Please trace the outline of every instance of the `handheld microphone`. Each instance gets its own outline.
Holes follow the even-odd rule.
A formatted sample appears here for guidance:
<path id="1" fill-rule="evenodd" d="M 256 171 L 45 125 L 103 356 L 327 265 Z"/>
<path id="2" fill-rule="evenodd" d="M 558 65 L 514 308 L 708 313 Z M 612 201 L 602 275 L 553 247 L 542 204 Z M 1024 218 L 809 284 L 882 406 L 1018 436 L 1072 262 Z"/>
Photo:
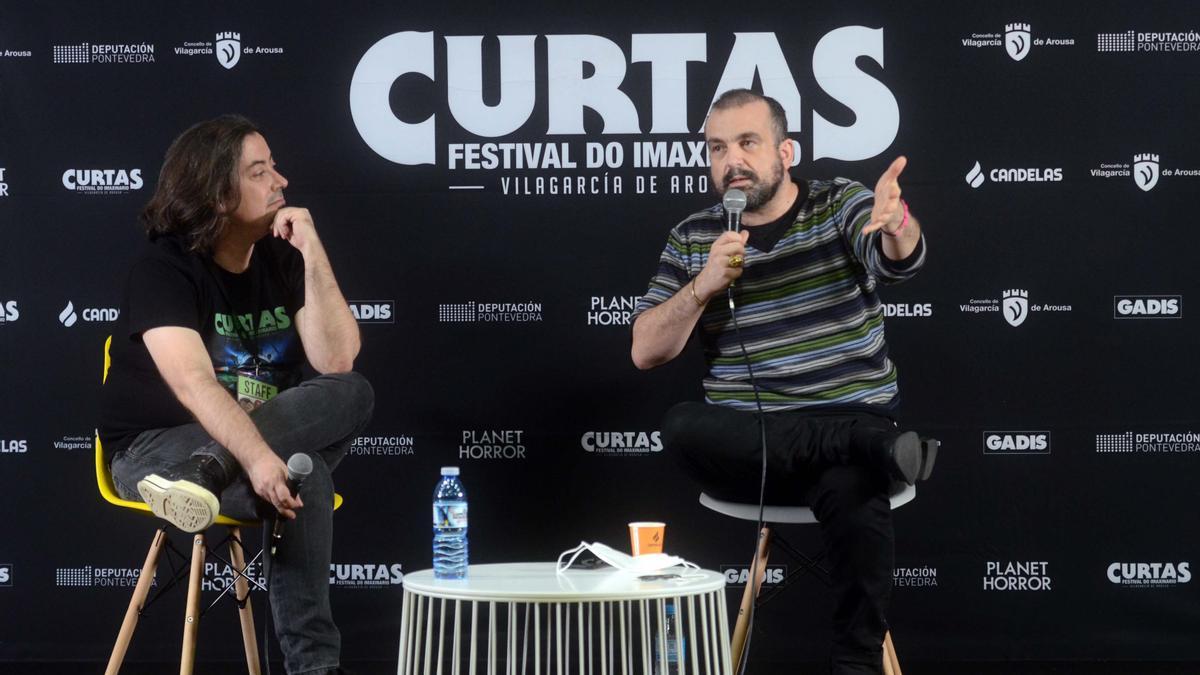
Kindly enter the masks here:
<path id="1" fill-rule="evenodd" d="M 741 215 L 747 204 L 747 198 L 744 192 L 738 189 L 728 189 L 723 196 L 723 206 L 727 215 L 727 231 L 740 232 Z"/>
<path id="2" fill-rule="evenodd" d="M 291 494 L 294 498 L 300 490 L 303 483 L 311 473 L 313 468 L 311 456 L 301 453 L 291 455 L 287 463 L 288 481 Z M 282 539 L 283 526 L 285 519 L 277 515 L 272 531 L 270 555 L 274 556 L 278 545 Z"/>

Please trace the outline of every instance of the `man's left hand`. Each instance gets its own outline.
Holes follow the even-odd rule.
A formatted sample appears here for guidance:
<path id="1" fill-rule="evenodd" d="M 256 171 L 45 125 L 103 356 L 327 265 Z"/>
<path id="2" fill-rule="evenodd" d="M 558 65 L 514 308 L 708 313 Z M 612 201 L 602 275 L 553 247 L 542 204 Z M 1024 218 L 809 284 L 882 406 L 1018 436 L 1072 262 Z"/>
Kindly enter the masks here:
<path id="1" fill-rule="evenodd" d="M 287 241 L 302 254 L 306 254 L 312 245 L 319 245 L 319 242 L 312 217 L 307 209 L 298 207 L 283 207 L 277 212 L 271 225 L 272 234 Z"/>
<path id="2" fill-rule="evenodd" d="M 903 208 L 900 202 L 901 190 L 897 179 L 907 164 L 906 157 L 900 156 L 892 163 L 879 179 L 875 188 L 874 205 L 868 225 L 862 230 L 862 234 L 867 234 L 881 229 L 887 233 L 894 233 L 901 225 L 903 218 Z"/>

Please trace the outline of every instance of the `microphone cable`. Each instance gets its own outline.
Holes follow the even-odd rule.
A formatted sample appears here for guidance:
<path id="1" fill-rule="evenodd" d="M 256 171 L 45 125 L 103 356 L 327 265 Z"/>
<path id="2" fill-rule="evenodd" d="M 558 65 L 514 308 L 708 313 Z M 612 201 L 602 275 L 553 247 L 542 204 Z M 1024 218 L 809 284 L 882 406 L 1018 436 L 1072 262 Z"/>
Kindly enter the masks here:
<path id="1" fill-rule="evenodd" d="M 752 561 L 747 582 L 753 586 L 757 583 L 760 539 L 764 525 L 765 497 L 765 490 L 767 474 L 767 446 L 765 430 L 765 417 L 751 361 L 740 331 L 740 327 L 737 321 L 735 304 L 733 294 L 733 285 L 727 288 L 728 304 L 738 343 L 745 361 L 755 401 L 759 425 L 761 449 L 761 471 L 758 515 L 752 557 Z M 735 670 L 736 675 L 744 675 L 748 660 L 752 638 L 755 614 L 759 587 L 754 594 L 750 605 L 745 638 L 739 660 Z"/>

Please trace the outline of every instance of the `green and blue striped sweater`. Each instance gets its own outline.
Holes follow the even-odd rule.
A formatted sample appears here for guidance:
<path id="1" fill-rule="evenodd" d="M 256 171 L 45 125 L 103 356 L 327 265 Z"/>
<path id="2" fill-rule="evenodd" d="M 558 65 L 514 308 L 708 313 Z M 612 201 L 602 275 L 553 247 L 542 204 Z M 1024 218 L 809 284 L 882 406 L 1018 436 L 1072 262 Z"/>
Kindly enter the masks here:
<path id="1" fill-rule="evenodd" d="M 877 283 L 897 283 L 913 276 L 925 262 L 924 236 L 911 256 L 902 261 L 890 261 L 882 253 L 879 231 L 863 236 L 860 231 L 869 223 L 874 193 L 860 183 L 840 178 L 832 180 L 809 180 L 807 193 L 794 222 L 768 253 L 747 245 L 743 275 L 734 287 L 737 318 L 765 410 L 822 409 L 870 409 L 888 415 L 894 408 L 898 389 L 896 368 L 888 357 L 881 301 L 876 291 Z M 704 268 L 712 243 L 725 231 L 725 214 L 720 204 L 688 217 L 672 229 L 647 293 L 638 301 L 633 318 L 669 299 Z M 709 369 L 703 384 L 708 402 L 745 410 L 755 410 L 753 390 L 725 298 L 719 296 L 711 299 L 697 326 Z"/>

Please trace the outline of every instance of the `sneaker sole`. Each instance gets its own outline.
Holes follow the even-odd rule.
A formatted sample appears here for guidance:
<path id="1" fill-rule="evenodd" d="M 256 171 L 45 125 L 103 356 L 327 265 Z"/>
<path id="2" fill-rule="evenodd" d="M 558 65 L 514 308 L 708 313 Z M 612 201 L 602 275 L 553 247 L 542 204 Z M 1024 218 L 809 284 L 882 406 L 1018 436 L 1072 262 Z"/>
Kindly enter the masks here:
<path id="1" fill-rule="evenodd" d="M 155 515 L 171 523 L 183 531 L 193 533 L 202 531 L 211 526 L 219 512 L 219 500 L 212 492 L 195 483 L 186 480 L 172 481 L 155 474 L 151 474 L 139 482 L 137 487 L 139 494 Z"/>
<path id="2" fill-rule="evenodd" d="M 900 434 L 894 441 L 892 453 L 892 461 L 898 478 L 909 484 L 913 484 L 923 474 L 923 445 L 917 433 L 911 431 Z"/>
<path id="3" fill-rule="evenodd" d="M 940 445 L 940 441 L 933 439 L 922 439 L 923 453 L 922 462 L 919 480 L 928 480 L 932 472 L 936 459 Z"/>

